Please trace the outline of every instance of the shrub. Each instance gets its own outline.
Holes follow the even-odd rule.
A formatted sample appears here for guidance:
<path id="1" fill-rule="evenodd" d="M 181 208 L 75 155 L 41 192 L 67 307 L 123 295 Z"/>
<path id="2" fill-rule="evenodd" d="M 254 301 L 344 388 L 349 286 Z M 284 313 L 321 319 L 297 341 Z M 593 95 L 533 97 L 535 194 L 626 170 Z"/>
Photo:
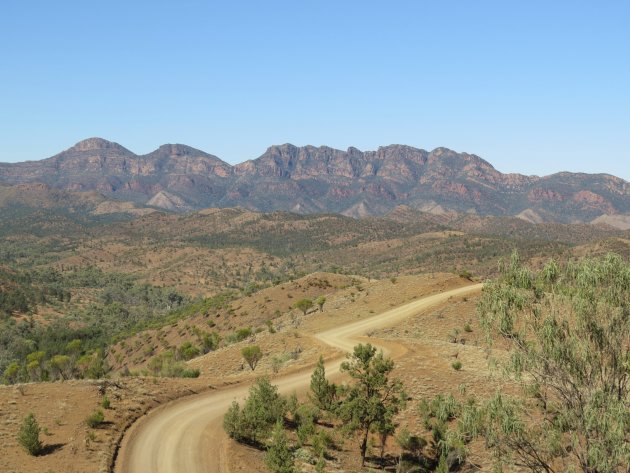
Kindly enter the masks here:
<path id="1" fill-rule="evenodd" d="M 186 369 L 182 370 L 179 377 L 186 378 L 198 378 L 200 374 L 200 370 L 198 369 Z"/>
<path id="2" fill-rule="evenodd" d="M 245 327 L 247 328 L 242 328 L 231 334 L 226 337 L 226 343 L 234 343 L 242 341 L 248 338 L 252 335 L 252 327 Z"/>
<path id="3" fill-rule="evenodd" d="M 7 384 L 12 384 L 16 382 L 18 378 L 20 369 L 20 365 L 16 362 L 12 362 L 12 363 L 8 365 L 4 372 L 4 379 Z"/>
<path id="4" fill-rule="evenodd" d="M 308 404 L 301 404 L 296 410 L 296 415 L 295 420 L 297 424 L 297 431 L 296 431 L 300 445 L 304 445 L 311 436 L 315 434 L 315 422 L 317 418 L 318 410 L 316 407 Z"/>
<path id="5" fill-rule="evenodd" d="M 104 421 L 104 415 L 102 410 L 98 409 L 88 416 L 85 421 L 87 425 L 91 428 L 96 428 L 100 426 Z"/>
<path id="6" fill-rule="evenodd" d="M 271 365 L 273 373 L 278 373 L 283 364 L 286 360 L 280 356 L 273 356 L 271 361 Z"/>
<path id="7" fill-rule="evenodd" d="M 325 411 L 332 411 L 336 398 L 336 386 L 328 381 L 326 378 L 324 362 L 323 356 L 320 357 L 311 377 L 310 388 L 310 392 L 309 396 L 312 402 L 319 408 Z"/>
<path id="8" fill-rule="evenodd" d="M 292 455 L 288 440 L 283 428 L 282 422 L 278 421 L 275 425 L 272 434 L 271 442 L 265 456 L 265 463 L 272 473 L 295 473 L 293 456 Z"/>
<path id="9" fill-rule="evenodd" d="M 462 365 L 461 361 L 457 360 L 453 362 L 452 365 L 451 365 L 454 370 L 458 371 L 462 369 Z"/>
<path id="10" fill-rule="evenodd" d="M 178 349 L 177 352 L 179 359 L 186 360 L 186 361 L 196 357 L 200 354 L 200 349 L 192 344 L 191 342 L 187 341 L 182 344 Z"/>
<path id="11" fill-rule="evenodd" d="M 265 323 L 268 329 L 269 333 L 276 333 L 276 329 L 274 328 L 273 323 L 269 318 Z"/>
<path id="12" fill-rule="evenodd" d="M 427 444 L 427 441 L 420 437 L 415 435 L 412 435 L 407 428 L 403 428 L 400 432 L 396 437 L 396 441 L 403 451 L 408 453 L 412 456 L 418 458 L 420 457 L 424 448 Z"/>
<path id="13" fill-rule="evenodd" d="M 226 413 L 224 417 L 223 424 L 224 429 L 228 436 L 238 441 L 243 440 L 244 432 L 242 422 L 242 418 L 240 406 L 237 401 L 233 401 L 230 407 Z"/>
<path id="14" fill-rule="evenodd" d="M 26 416 L 23 421 L 18 434 L 18 441 L 23 448 L 31 455 L 38 455 L 42 450 L 42 444 L 39 438 L 39 435 L 41 430 L 33 414 L 31 413 Z"/>
<path id="15" fill-rule="evenodd" d="M 321 430 L 314 435 L 313 435 L 311 440 L 312 444 L 313 450 L 317 458 L 322 458 L 326 457 L 328 449 L 334 447 L 335 443 L 331 436 L 324 430 Z"/>
<path id="16" fill-rule="evenodd" d="M 282 420 L 287 409 L 287 401 L 277 392 L 277 387 L 272 385 L 267 378 L 261 378 L 250 388 L 248 397 L 241 408 L 239 404 L 234 402 L 224 417 L 224 428 L 229 436 L 239 441 L 245 441 L 259 443 L 268 438 L 272 428 L 277 422 Z"/>
<path id="17" fill-rule="evenodd" d="M 182 362 L 175 360 L 175 356 L 172 350 L 168 350 L 151 359 L 148 365 L 149 372 L 154 376 L 167 377 L 195 378 L 199 376 L 200 372 L 198 369 L 187 369 L 186 365 Z"/>
<path id="18" fill-rule="evenodd" d="M 101 407 L 104 409 L 109 409 L 111 404 L 110 401 L 110 400 L 107 395 L 105 395 L 102 400 L 101 403 Z"/>

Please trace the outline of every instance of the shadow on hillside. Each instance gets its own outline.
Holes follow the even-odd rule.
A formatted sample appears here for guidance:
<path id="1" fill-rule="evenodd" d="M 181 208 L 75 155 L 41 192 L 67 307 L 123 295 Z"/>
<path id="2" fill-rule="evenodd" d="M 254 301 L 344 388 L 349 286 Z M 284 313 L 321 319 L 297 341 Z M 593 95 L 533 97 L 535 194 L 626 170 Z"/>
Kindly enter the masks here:
<path id="1" fill-rule="evenodd" d="M 59 450 L 65 446 L 67 444 L 58 443 L 54 443 L 56 444 L 44 444 L 41 450 L 38 455 L 39 456 L 43 456 L 51 454 L 58 450 Z"/>

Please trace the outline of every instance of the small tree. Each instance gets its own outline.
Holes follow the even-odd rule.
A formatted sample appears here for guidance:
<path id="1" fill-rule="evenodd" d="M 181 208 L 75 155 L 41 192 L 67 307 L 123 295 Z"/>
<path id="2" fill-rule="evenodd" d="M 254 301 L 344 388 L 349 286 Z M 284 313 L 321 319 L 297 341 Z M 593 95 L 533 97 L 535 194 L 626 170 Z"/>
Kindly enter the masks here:
<path id="1" fill-rule="evenodd" d="M 320 296 L 316 299 L 315 303 L 318 305 L 320 313 L 321 312 L 323 312 L 323 307 L 326 301 L 326 297 L 324 296 Z"/>
<path id="2" fill-rule="evenodd" d="M 24 418 L 18 434 L 18 441 L 23 448 L 31 455 L 38 455 L 42 450 L 43 446 L 39 438 L 40 428 L 37 421 L 32 413 L 30 413 Z"/>
<path id="3" fill-rule="evenodd" d="M 55 355 L 50 359 L 49 364 L 50 370 L 53 376 L 53 377 L 62 379 L 63 380 L 69 379 L 71 377 L 72 369 L 72 363 L 70 357 L 66 355 Z"/>
<path id="4" fill-rule="evenodd" d="M 380 426 L 386 426 L 404 404 L 404 395 L 401 382 L 397 380 L 389 381 L 389 375 L 395 366 L 392 360 L 384 357 L 383 352 L 376 352 L 376 348 L 369 344 L 360 344 L 354 347 L 353 353 L 348 355 L 348 361 L 343 362 L 341 366 L 341 372 L 347 372 L 354 381 L 348 388 L 338 410 L 340 416 L 349 430 L 359 432 L 361 436 L 360 454 L 364 467 L 369 434 L 371 430 Z M 388 435 L 391 433 L 388 428 Z"/>
<path id="5" fill-rule="evenodd" d="M 302 311 L 303 315 L 306 315 L 309 309 L 313 307 L 313 301 L 310 299 L 305 298 L 298 301 L 294 304 L 294 307 Z"/>
<path id="6" fill-rule="evenodd" d="M 326 379 L 324 361 L 323 356 L 320 357 L 311 377 L 310 388 L 311 391 L 309 395 L 312 402 L 319 408 L 325 411 L 330 411 L 332 410 L 336 395 L 336 386 Z"/>
<path id="7" fill-rule="evenodd" d="M 242 408 L 238 403 L 234 402 L 224 417 L 224 428 L 229 436 L 239 441 L 259 443 L 267 439 L 274 425 L 283 419 L 287 408 L 286 400 L 278 392 L 277 387 L 272 385 L 267 378 L 261 378 L 251 388 Z"/>
<path id="8" fill-rule="evenodd" d="M 28 354 L 26 358 L 26 368 L 29 376 L 32 381 L 40 381 L 44 380 L 47 376 L 44 367 L 44 361 L 47 354 L 43 351 L 39 351 Z"/>
<path id="9" fill-rule="evenodd" d="M 254 371 L 258 363 L 262 357 L 262 353 L 260 347 L 255 345 L 245 347 L 241 350 L 241 354 L 251 369 L 253 371 Z"/>
<path id="10" fill-rule="evenodd" d="M 79 339 L 74 339 L 66 344 L 66 351 L 69 355 L 77 357 L 80 353 L 82 349 L 82 341 Z"/>
<path id="11" fill-rule="evenodd" d="M 265 463 L 272 473 L 295 473 L 293 456 L 289 444 L 282 422 L 278 421 L 275 425 L 273 430 L 270 444 L 265 455 Z"/>
<path id="12" fill-rule="evenodd" d="M 226 413 L 223 420 L 223 427 L 228 436 L 238 441 L 244 440 L 245 436 L 242 419 L 241 409 L 239 403 L 234 400 Z"/>
<path id="13" fill-rule="evenodd" d="M 20 369 L 20 365 L 16 362 L 11 362 L 7 367 L 4 372 L 4 381 L 8 384 L 14 384 L 18 380 Z"/>

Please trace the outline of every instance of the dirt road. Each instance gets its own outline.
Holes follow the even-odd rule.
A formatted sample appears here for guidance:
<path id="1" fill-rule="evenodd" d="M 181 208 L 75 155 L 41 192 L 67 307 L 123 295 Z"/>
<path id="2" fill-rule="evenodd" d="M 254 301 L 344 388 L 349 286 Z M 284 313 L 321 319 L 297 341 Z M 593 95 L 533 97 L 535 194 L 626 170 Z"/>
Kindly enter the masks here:
<path id="1" fill-rule="evenodd" d="M 222 417 L 233 400 L 242 400 L 246 395 L 250 385 L 244 384 L 178 400 L 160 407 L 134 424 L 123 440 L 115 469 L 115 473 L 192 473 L 227 472 L 226 461 L 226 448 L 228 440 L 222 429 Z M 317 334 L 317 338 L 334 347 L 350 352 L 358 339 L 370 331 L 395 324 L 451 297 L 479 291 L 483 285 L 475 284 L 429 296 L 371 317 Z M 278 385 L 281 392 L 288 393 L 305 389 L 310 383 L 311 370 L 307 370 L 273 379 L 273 384 Z M 340 358 L 328 362 L 326 367 L 327 376 L 339 373 Z M 396 346 L 383 344 L 385 350 L 396 356 Z M 373 345 L 382 345 L 372 340 Z"/>

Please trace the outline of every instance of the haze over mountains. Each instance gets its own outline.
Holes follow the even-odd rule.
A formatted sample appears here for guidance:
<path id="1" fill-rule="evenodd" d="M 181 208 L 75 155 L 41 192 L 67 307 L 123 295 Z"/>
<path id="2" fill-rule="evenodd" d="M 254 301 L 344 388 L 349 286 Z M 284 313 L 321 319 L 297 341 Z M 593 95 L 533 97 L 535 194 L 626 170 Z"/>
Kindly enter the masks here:
<path id="1" fill-rule="evenodd" d="M 596 221 L 624 228 L 630 223 L 630 183 L 613 175 L 564 172 L 542 177 L 500 173 L 490 164 L 474 154 L 460 153 L 444 148 L 427 151 L 403 145 L 384 146 L 375 151 L 361 151 L 352 147 L 345 151 L 325 147 L 282 145 L 269 147 L 262 156 L 233 166 L 210 154 L 181 144 L 167 144 L 146 155 L 137 155 L 119 144 L 92 137 L 48 159 L 18 163 L 0 163 L 0 183 L 6 186 L 40 184 L 69 191 L 95 191 L 108 197 L 173 211 L 187 211 L 210 207 L 239 207 L 261 211 L 283 210 L 301 213 L 333 212 L 355 217 L 382 215 L 401 205 L 431 213 L 464 212 L 481 215 L 514 216 L 533 222 L 555 221 L 567 223 Z"/>

